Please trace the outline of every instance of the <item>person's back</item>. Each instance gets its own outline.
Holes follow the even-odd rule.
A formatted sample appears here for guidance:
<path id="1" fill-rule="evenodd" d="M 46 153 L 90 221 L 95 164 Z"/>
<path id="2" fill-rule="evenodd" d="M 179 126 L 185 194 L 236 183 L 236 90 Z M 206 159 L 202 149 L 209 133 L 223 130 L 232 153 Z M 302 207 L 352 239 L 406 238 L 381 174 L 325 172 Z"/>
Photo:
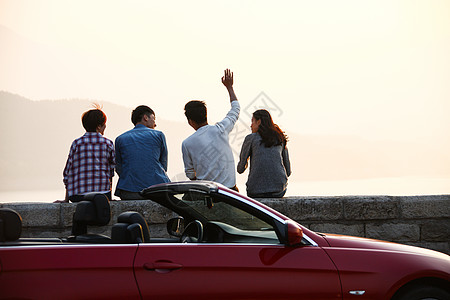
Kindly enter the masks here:
<path id="1" fill-rule="evenodd" d="M 290 174 L 290 167 L 287 147 L 282 144 L 269 147 L 262 144 L 262 137 L 257 133 L 252 133 L 245 138 L 243 145 L 241 160 L 238 164 L 237 169 L 238 173 L 243 173 L 247 166 L 245 166 L 247 153 L 251 153 L 250 158 L 250 169 L 247 184 L 247 192 L 248 196 L 253 197 L 266 194 L 267 197 L 273 197 L 279 195 L 284 195 L 287 185 L 288 177 Z"/>
<path id="2" fill-rule="evenodd" d="M 232 102 L 232 108 L 227 115 L 224 120 L 213 125 L 206 125 L 201 127 L 193 134 L 183 141 L 182 146 L 183 158 L 185 162 L 185 168 L 187 176 L 192 179 L 215 181 L 229 187 L 234 187 L 236 183 L 236 179 L 234 167 L 235 164 L 233 154 L 229 142 L 228 136 L 234 125 L 239 115 L 239 105 L 237 101 Z"/>
<path id="3" fill-rule="evenodd" d="M 288 178 L 291 172 L 288 150 L 286 146 L 287 142 L 287 138 L 283 131 L 275 124 L 274 124 L 269 112 L 266 110 L 262 109 L 254 112 L 251 121 L 251 127 L 252 133 L 247 135 L 242 145 L 240 156 L 240 160 L 237 166 L 237 173 L 243 173 L 248 165 L 248 160 L 250 157 L 250 169 L 247 184 L 247 195 L 250 197 L 260 198 L 271 197 L 283 197 L 286 192 Z"/>
<path id="4" fill-rule="evenodd" d="M 185 113 L 189 124 L 197 131 L 184 140 L 182 144 L 182 150 L 186 176 L 192 180 L 208 180 L 220 183 L 230 188 L 236 188 L 236 179 L 233 154 L 230 146 L 228 137 L 234 126 L 239 116 L 240 106 L 233 89 L 233 75 L 227 68 L 221 82 L 226 86 L 230 97 L 231 108 L 223 120 L 214 125 L 208 125 L 206 106 L 203 101 L 191 101 L 186 104 L 185 109 Z"/>
<path id="5" fill-rule="evenodd" d="M 117 137 L 115 142 L 116 150 L 116 170 L 119 175 L 119 180 L 115 194 L 122 199 L 142 199 L 138 193 L 143 189 L 152 185 L 170 181 L 167 175 L 167 160 L 168 154 L 166 142 L 164 134 L 160 131 L 154 129 L 155 125 L 154 112 L 149 108 L 145 106 L 140 106 L 133 111 L 132 119 L 135 127 Z"/>
<path id="6" fill-rule="evenodd" d="M 115 158 L 115 154 L 113 142 L 103 136 L 106 126 L 107 117 L 101 109 L 97 107 L 96 109 L 89 110 L 82 115 L 82 124 L 86 131 L 84 135 L 74 140 L 71 146 L 66 164 L 63 173 L 63 181 L 66 188 L 66 193 L 65 200 L 55 202 L 77 202 L 82 201 L 85 193 L 96 192 L 103 193 L 111 200 L 112 177 L 114 176 Z"/>

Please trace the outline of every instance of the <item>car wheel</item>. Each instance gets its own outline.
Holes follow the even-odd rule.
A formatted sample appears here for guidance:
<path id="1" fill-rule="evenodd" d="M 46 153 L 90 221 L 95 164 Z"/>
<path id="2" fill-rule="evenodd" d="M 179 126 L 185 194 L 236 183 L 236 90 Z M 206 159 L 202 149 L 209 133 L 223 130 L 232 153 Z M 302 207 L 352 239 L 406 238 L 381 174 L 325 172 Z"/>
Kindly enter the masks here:
<path id="1" fill-rule="evenodd" d="M 442 289 L 436 287 L 428 286 L 417 286 L 407 291 L 399 297 L 395 299 L 400 300 L 446 300 L 450 299 L 450 293 Z"/>

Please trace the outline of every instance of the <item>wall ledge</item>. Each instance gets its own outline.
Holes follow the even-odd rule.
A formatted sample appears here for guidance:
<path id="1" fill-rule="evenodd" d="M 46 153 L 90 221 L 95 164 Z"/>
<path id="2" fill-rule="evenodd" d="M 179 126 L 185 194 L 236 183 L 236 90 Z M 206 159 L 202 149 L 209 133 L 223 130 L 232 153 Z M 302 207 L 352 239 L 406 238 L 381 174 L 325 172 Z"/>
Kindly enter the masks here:
<path id="1" fill-rule="evenodd" d="M 336 233 L 378 239 L 424 247 L 450 254 L 450 195 L 400 196 L 381 196 L 294 196 L 282 198 L 271 198 L 257 199 L 268 206 L 291 218 L 314 231 Z M 0 207 L 15 209 L 22 217 L 23 226 L 22 237 L 65 237 L 71 234 L 72 218 L 76 205 L 72 203 L 46 203 L 24 202 L 22 203 L 0 203 Z M 152 237 L 167 236 L 165 226 L 167 220 L 175 216 L 172 212 L 149 200 L 137 200 L 135 201 L 111 201 L 111 207 L 112 217 L 109 225 L 98 229 L 92 228 L 91 232 L 110 235 L 111 226 L 116 222 L 118 214 L 125 211 L 139 211 L 148 222 Z"/>

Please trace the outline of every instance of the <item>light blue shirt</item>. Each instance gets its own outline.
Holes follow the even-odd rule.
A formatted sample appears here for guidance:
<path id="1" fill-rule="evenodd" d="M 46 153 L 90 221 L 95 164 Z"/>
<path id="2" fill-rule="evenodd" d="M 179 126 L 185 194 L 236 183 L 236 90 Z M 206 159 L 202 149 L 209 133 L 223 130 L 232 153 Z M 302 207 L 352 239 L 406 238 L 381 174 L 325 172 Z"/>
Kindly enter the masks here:
<path id="1" fill-rule="evenodd" d="M 132 129 L 118 136 L 115 141 L 116 161 L 116 171 L 119 175 L 119 179 L 116 190 L 115 195 L 120 196 L 119 189 L 131 192 L 138 192 L 152 185 L 170 181 L 167 175 L 168 153 L 165 136 L 161 131 L 149 128 L 139 123 Z"/>
<path id="2" fill-rule="evenodd" d="M 236 184 L 235 163 L 231 147 L 229 143 L 229 135 L 238 119 L 240 110 L 240 106 L 238 101 L 231 101 L 231 108 L 224 119 L 214 125 L 206 125 L 201 127 L 194 133 L 183 141 L 182 146 L 182 152 L 186 175 L 189 179 L 208 180 L 214 181 L 222 184 L 230 188 L 234 187 Z"/>

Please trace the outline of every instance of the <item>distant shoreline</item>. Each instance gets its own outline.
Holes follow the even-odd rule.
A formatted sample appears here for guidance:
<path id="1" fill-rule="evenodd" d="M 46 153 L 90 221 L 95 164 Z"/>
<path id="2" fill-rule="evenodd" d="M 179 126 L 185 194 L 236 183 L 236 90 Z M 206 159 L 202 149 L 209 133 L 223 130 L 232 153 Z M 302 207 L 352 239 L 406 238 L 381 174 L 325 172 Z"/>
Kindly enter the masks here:
<path id="1" fill-rule="evenodd" d="M 383 178 L 352 180 L 326 181 L 305 181 L 289 182 L 286 197 L 299 196 L 349 196 L 372 195 L 407 196 L 432 195 L 441 195 L 450 194 L 450 178 L 430 178 L 401 177 L 397 178 Z M 51 190 L 0 191 L 0 203 L 7 203 L 36 202 L 50 203 L 54 201 L 63 199 L 64 195 L 64 189 L 49 189 Z M 245 182 L 238 184 L 241 193 L 245 195 Z"/>

